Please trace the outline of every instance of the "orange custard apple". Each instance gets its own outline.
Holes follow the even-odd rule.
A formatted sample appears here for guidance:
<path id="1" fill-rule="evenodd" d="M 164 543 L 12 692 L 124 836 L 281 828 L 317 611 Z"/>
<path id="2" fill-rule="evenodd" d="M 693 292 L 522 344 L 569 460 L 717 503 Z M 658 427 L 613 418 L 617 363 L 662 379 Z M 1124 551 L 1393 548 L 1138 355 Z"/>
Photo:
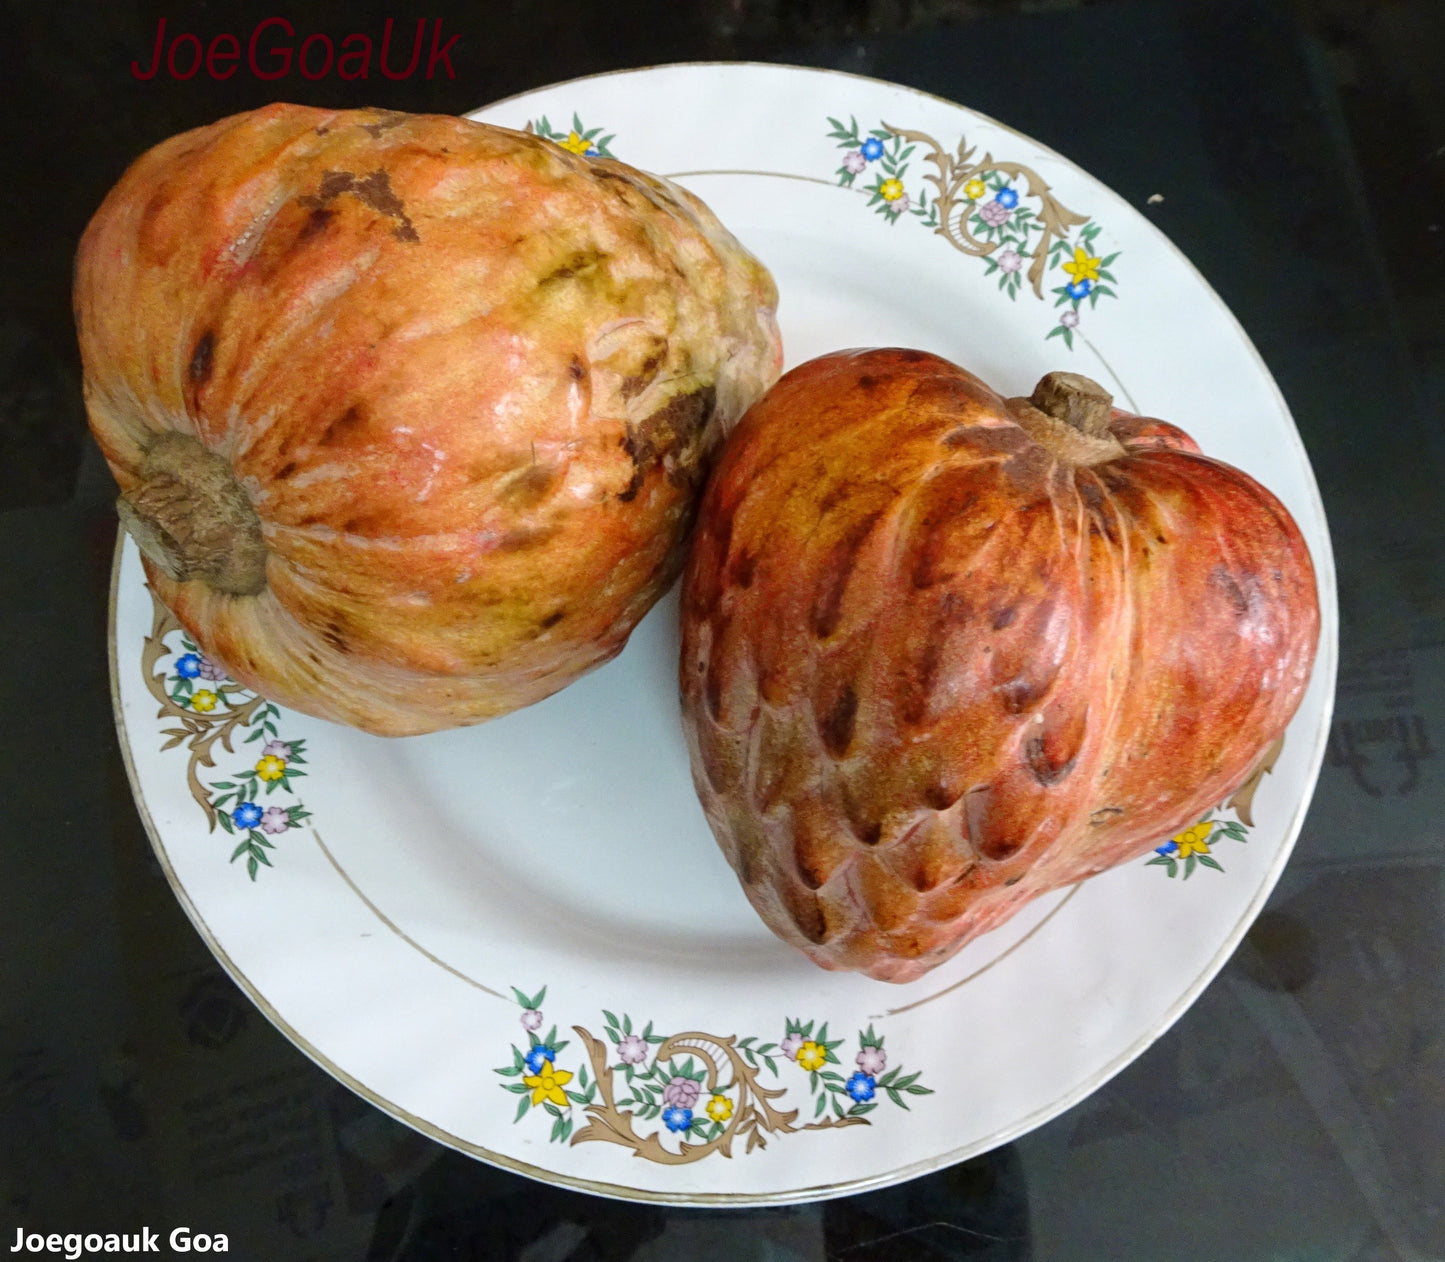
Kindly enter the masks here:
<path id="1" fill-rule="evenodd" d="M 1030 398 L 1003 398 L 966 370 L 919 351 L 877 350 L 828 355 L 790 371 L 732 432 L 704 499 L 682 597 L 681 691 L 695 783 L 712 829 L 764 922 L 819 964 L 901 983 L 918 977 L 1037 896 L 1142 855 L 1222 801 L 1245 780 L 1294 714 L 1308 682 L 1320 627 L 1314 571 L 1300 531 L 1274 495 L 1238 469 L 1209 458 L 1176 426 L 1119 412 L 1096 383 L 1068 373 L 1049 374 Z"/>
<path id="2" fill-rule="evenodd" d="M 149 583 L 203 648 L 245 685 L 282 705 L 384 734 L 409 734 L 480 721 L 538 701 L 614 655 L 681 567 L 700 488 L 721 435 L 776 378 L 781 365 L 774 281 L 694 195 L 616 161 L 580 157 L 536 136 L 451 117 L 314 109 L 278 104 L 173 137 L 139 158 L 105 200 L 78 247 L 74 299 L 91 427 L 121 487 L 120 514 L 142 549 Z"/>

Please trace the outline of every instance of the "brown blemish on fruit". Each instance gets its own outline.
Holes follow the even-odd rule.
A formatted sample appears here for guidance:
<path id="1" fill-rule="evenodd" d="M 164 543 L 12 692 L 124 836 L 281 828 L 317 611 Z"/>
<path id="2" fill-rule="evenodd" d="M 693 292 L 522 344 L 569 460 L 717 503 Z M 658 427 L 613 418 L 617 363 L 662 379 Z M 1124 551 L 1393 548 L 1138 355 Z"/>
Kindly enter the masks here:
<path id="1" fill-rule="evenodd" d="M 497 494 L 499 501 L 507 505 L 525 509 L 535 507 L 552 493 L 561 479 L 561 470 L 554 465 L 539 463 L 531 463 L 508 478 Z M 491 464 L 481 464 L 472 471 L 472 481 L 479 482 L 488 480 L 495 474 Z"/>
<path id="2" fill-rule="evenodd" d="M 1250 602 L 1244 590 L 1225 565 L 1221 563 L 1215 566 L 1210 572 L 1208 578 L 1209 584 L 1224 595 L 1233 608 L 1236 614 L 1242 617 L 1250 611 Z"/>
<path id="3" fill-rule="evenodd" d="M 318 440 L 318 445 L 326 446 L 347 439 L 364 427 L 365 421 L 361 411 L 356 405 L 352 405 L 340 416 L 330 422 Z"/>
<path id="4" fill-rule="evenodd" d="M 192 384 L 198 389 L 208 381 L 212 373 L 215 339 L 213 331 L 207 330 L 196 343 L 188 367 L 188 377 Z"/>
<path id="5" fill-rule="evenodd" d="M 995 631 L 1003 630 L 1014 622 L 1017 616 L 1017 608 L 1009 607 L 999 611 L 994 615 L 991 625 Z"/>
<path id="6" fill-rule="evenodd" d="M 543 277 L 537 282 L 540 287 L 560 281 L 587 275 L 608 258 L 607 254 L 594 247 L 586 250 L 575 251 L 568 259 Z"/>
<path id="7" fill-rule="evenodd" d="M 298 245 L 306 242 L 323 231 L 335 217 L 337 213 L 334 209 L 323 207 L 316 207 L 311 210 L 296 239 Z"/>
<path id="8" fill-rule="evenodd" d="M 507 552 L 521 551 L 544 544 L 558 533 L 560 528 L 554 525 L 533 527 L 520 527 L 507 532 L 496 545 L 498 551 Z"/>
<path id="9" fill-rule="evenodd" d="M 626 487 L 618 495 L 619 500 L 625 502 L 631 502 L 638 494 L 646 478 L 645 471 L 638 466 L 633 472 Z"/>
<path id="10" fill-rule="evenodd" d="M 659 465 L 666 464 L 669 478 L 674 484 L 690 482 L 701 478 L 703 455 L 702 446 L 698 439 L 715 409 L 716 389 L 712 384 L 689 393 L 675 396 L 663 406 L 635 426 L 629 422 L 620 443 L 634 467 L 627 487 L 617 497 L 626 502 L 635 497 L 649 474 Z"/>
<path id="11" fill-rule="evenodd" d="M 352 172 L 326 171 L 316 193 L 298 198 L 300 206 L 312 209 L 324 209 L 337 198 L 348 193 L 368 207 L 389 218 L 397 220 L 397 226 L 392 229 L 392 235 L 399 241 L 418 242 L 420 238 L 400 199 L 391 187 L 388 172 L 378 169 L 359 179 Z"/>
<path id="12" fill-rule="evenodd" d="M 361 129 L 365 131 L 374 139 L 379 138 L 384 132 L 400 125 L 406 121 L 406 114 L 398 113 L 385 116 L 377 122 L 357 124 Z"/>
<path id="13" fill-rule="evenodd" d="M 295 471 L 297 467 L 297 463 L 293 460 L 288 462 L 278 470 L 276 476 L 278 480 L 283 480 L 290 477 Z"/>
<path id="14" fill-rule="evenodd" d="M 662 349 L 656 350 L 647 356 L 640 366 L 637 373 L 627 376 L 621 384 L 620 393 L 624 399 L 630 399 L 641 393 L 654 380 L 665 357 L 666 343 L 662 342 Z"/>
<path id="15" fill-rule="evenodd" d="M 562 609 L 557 609 L 550 613 L 542 620 L 540 625 L 544 629 L 549 629 L 562 621 L 565 616 L 565 611 Z"/>
<path id="16" fill-rule="evenodd" d="M 568 372 L 572 379 L 579 382 L 583 380 L 587 377 L 587 369 L 580 357 L 574 355 L 569 364 Z"/>
<path id="17" fill-rule="evenodd" d="M 875 511 L 852 526 L 843 538 L 835 542 L 818 568 L 819 581 L 809 620 L 811 628 L 818 639 L 826 639 L 834 633 L 841 619 L 843 594 L 856 563 L 858 555 L 882 515 L 881 511 Z"/>

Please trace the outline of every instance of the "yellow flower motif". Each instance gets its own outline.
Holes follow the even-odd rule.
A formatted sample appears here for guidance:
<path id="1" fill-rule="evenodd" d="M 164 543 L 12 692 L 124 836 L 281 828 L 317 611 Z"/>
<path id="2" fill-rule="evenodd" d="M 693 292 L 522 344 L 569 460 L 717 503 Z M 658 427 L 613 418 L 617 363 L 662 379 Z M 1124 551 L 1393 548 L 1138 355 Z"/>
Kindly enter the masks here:
<path id="1" fill-rule="evenodd" d="M 218 702 L 217 694 L 211 690 L 203 689 L 195 692 L 190 700 L 192 708 L 199 712 L 209 712 L 215 709 Z"/>
<path id="2" fill-rule="evenodd" d="M 569 132 L 568 137 L 564 140 L 556 142 L 562 147 L 576 154 L 585 156 L 592 145 L 592 141 L 580 135 L 574 130 Z"/>
<path id="3" fill-rule="evenodd" d="M 720 1094 L 714 1094 L 706 1106 L 706 1112 L 710 1119 L 719 1123 L 727 1121 L 731 1117 L 733 1110 L 732 1102 L 725 1096 Z"/>
<path id="4" fill-rule="evenodd" d="M 904 194 L 904 186 L 898 178 L 890 178 L 881 182 L 878 189 L 880 196 L 886 201 L 891 202 L 899 200 Z"/>
<path id="5" fill-rule="evenodd" d="M 803 1043 L 799 1048 L 795 1057 L 798 1064 L 805 1070 L 811 1072 L 821 1069 L 826 1062 L 826 1049 L 816 1041 L 810 1040 Z"/>
<path id="6" fill-rule="evenodd" d="M 524 1076 L 523 1083 L 532 1089 L 531 1102 L 534 1106 L 545 1100 L 560 1106 L 567 1105 L 567 1098 L 563 1088 L 573 1077 L 572 1072 L 556 1070 L 550 1061 L 544 1061 L 537 1075 Z"/>
<path id="7" fill-rule="evenodd" d="M 280 780 L 284 773 L 286 765 L 284 760 L 273 755 L 264 755 L 255 765 L 255 770 L 260 779 L 267 782 Z"/>
<path id="8" fill-rule="evenodd" d="M 986 184 L 980 179 L 975 178 L 966 182 L 963 187 L 964 194 L 971 200 L 976 201 L 984 196 L 987 190 Z"/>
<path id="9" fill-rule="evenodd" d="M 1183 859 L 1195 854 L 1210 854 L 1208 839 L 1213 827 L 1212 822 L 1204 821 L 1189 828 L 1172 838 L 1179 848 L 1178 858 Z"/>
<path id="10" fill-rule="evenodd" d="M 1083 246 L 1076 246 L 1073 261 L 1062 263 L 1063 270 L 1072 277 L 1075 284 L 1086 280 L 1099 281 L 1099 267 L 1102 260 L 1098 257 L 1091 257 Z"/>

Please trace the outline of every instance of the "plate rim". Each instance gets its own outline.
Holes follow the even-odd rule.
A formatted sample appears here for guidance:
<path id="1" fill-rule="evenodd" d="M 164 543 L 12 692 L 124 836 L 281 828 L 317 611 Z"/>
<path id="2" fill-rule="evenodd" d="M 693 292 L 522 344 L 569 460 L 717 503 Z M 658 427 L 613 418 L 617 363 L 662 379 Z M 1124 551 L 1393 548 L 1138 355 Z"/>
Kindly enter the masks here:
<path id="1" fill-rule="evenodd" d="M 1293 853 L 1321 773 L 1335 704 L 1338 666 L 1338 593 L 1331 533 L 1313 464 L 1279 384 L 1239 319 L 1187 255 L 1159 227 L 1112 188 L 1065 155 L 1021 131 L 963 103 L 901 83 L 837 69 L 761 61 L 700 60 L 662 63 L 610 70 L 539 85 L 468 110 L 461 117 L 495 109 L 533 95 L 613 77 L 671 70 L 758 69 L 839 78 L 908 93 L 979 118 L 1058 160 L 1123 207 L 1187 268 L 1199 288 L 1214 302 L 1248 353 L 1286 419 L 1293 451 L 1306 470 L 1308 499 L 1325 544 L 1322 555 L 1312 557 L 1320 597 L 1321 633 L 1311 678 L 1322 690 L 1321 718 L 1307 757 L 1303 789 L 1282 832 L 1282 842 L 1254 894 L 1208 963 L 1149 1029 L 1089 1076 L 1054 1100 L 967 1144 L 868 1176 L 776 1192 L 667 1191 L 597 1180 L 539 1166 L 466 1140 L 382 1097 L 329 1059 L 287 1023 L 220 944 L 177 876 L 145 797 L 126 726 L 120 683 L 118 604 L 127 534 L 119 524 L 112 558 L 107 624 L 112 710 L 121 756 L 139 815 L 160 867 L 185 915 L 229 977 L 283 1036 L 322 1070 L 387 1115 L 447 1147 L 486 1163 L 548 1184 L 623 1201 L 681 1206 L 740 1208 L 817 1202 L 902 1183 L 989 1151 L 1033 1131 L 1082 1102 L 1130 1064 L 1172 1028 L 1217 976 L 1259 915 Z"/>

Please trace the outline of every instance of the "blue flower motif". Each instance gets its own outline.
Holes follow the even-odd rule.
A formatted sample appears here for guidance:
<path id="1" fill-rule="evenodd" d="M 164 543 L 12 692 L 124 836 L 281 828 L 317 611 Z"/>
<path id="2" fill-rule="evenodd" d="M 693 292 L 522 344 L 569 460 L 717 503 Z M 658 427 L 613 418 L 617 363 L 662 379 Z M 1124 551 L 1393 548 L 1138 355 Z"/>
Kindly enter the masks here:
<path id="1" fill-rule="evenodd" d="M 176 660 L 175 669 L 180 676 L 187 679 L 196 679 L 201 673 L 201 659 L 197 654 L 187 653 Z"/>
<path id="2" fill-rule="evenodd" d="M 884 150 L 882 142 L 876 137 L 870 137 L 860 145 L 860 150 L 866 160 L 871 161 L 879 159 L 883 154 Z"/>
<path id="3" fill-rule="evenodd" d="M 662 1120 L 669 1130 L 676 1132 L 685 1132 L 691 1127 L 693 1116 L 692 1110 L 675 1106 L 670 1106 L 662 1112 Z"/>
<path id="4" fill-rule="evenodd" d="M 1178 851 L 1179 847 L 1176 841 L 1171 840 L 1156 848 L 1156 853 L 1166 856 L 1172 855 Z"/>
<path id="5" fill-rule="evenodd" d="M 528 1069 L 533 1075 L 539 1073 L 544 1062 L 555 1062 L 556 1050 L 541 1043 L 532 1047 L 525 1057 L 525 1062 Z"/>
<path id="6" fill-rule="evenodd" d="M 1069 297 L 1076 300 L 1086 297 L 1091 291 L 1093 283 L 1090 279 L 1084 279 L 1067 284 L 1066 291 Z"/>
<path id="7" fill-rule="evenodd" d="M 1016 207 L 1018 203 L 1018 194 L 1012 187 L 1006 187 L 998 191 L 994 200 L 1008 209 L 1012 209 Z"/>
<path id="8" fill-rule="evenodd" d="M 239 828 L 248 830 L 258 826 L 263 816 L 263 809 L 254 802 L 248 801 L 238 805 L 232 814 L 233 823 Z"/>
<path id="9" fill-rule="evenodd" d="M 859 1070 L 848 1079 L 845 1085 L 845 1089 L 852 1099 L 857 1102 L 865 1102 L 872 1099 L 875 1093 L 875 1079 Z"/>

